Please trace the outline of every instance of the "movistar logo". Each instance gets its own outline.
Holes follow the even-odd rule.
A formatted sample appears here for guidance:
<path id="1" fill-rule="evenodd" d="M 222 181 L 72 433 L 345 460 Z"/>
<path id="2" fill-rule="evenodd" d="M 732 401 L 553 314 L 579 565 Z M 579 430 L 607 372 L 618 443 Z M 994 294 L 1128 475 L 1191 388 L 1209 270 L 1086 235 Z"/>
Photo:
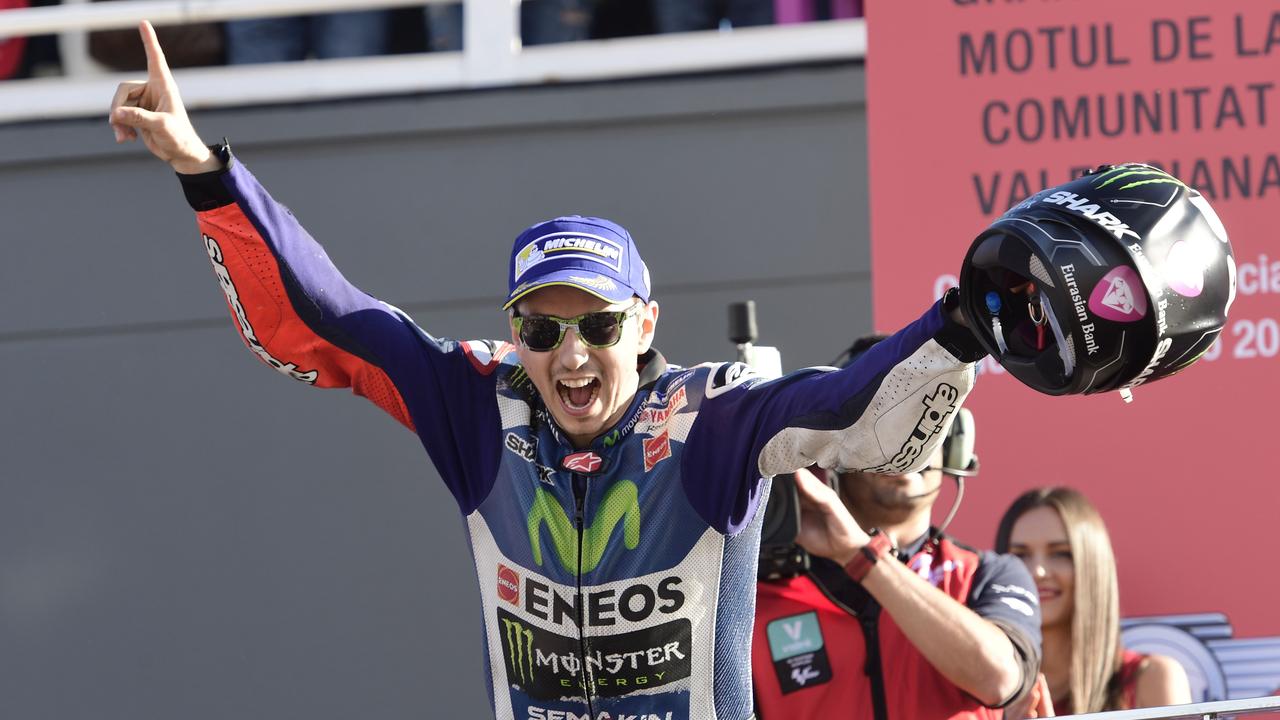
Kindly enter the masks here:
<path id="1" fill-rule="evenodd" d="M 507 641 L 509 666 L 512 675 L 518 675 L 519 680 L 526 685 L 532 682 L 534 666 L 533 659 L 533 631 L 519 622 L 502 618 Z"/>
<path id="2" fill-rule="evenodd" d="M 617 524 L 623 521 L 623 537 L 627 550 L 633 550 L 638 546 L 640 537 L 640 514 L 637 486 L 632 481 L 622 480 L 611 486 L 607 491 L 591 526 L 582 530 L 584 545 L 579 552 L 579 534 L 560 504 L 551 493 L 542 488 L 536 490 L 532 507 L 528 516 L 528 530 L 535 562 L 542 567 L 541 527 L 545 523 L 550 534 L 556 555 L 564 569 L 569 572 L 588 573 L 595 569 L 601 560 Z"/>

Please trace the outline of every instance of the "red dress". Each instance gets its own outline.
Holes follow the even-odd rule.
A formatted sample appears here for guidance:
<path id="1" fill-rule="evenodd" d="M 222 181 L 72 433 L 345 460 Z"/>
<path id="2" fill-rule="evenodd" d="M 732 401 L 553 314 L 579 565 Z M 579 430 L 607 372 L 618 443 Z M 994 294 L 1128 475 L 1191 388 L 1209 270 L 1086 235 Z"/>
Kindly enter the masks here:
<path id="1" fill-rule="evenodd" d="M 1122 655 L 1121 664 L 1117 671 L 1121 688 L 1121 697 L 1123 704 L 1123 709 L 1133 709 L 1136 704 L 1136 682 L 1140 665 L 1149 656 L 1126 648 Z"/>
<path id="2" fill-rule="evenodd" d="M 1149 655 L 1124 648 L 1121 658 L 1121 663 L 1114 675 L 1121 686 L 1120 701 L 1120 707 L 1112 709 L 1134 709 L 1136 704 L 1136 684 L 1139 668 Z M 1069 699 L 1061 702 L 1055 700 L 1055 712 L 1060 715 L 1067 715 L 1076 714 Z"/>

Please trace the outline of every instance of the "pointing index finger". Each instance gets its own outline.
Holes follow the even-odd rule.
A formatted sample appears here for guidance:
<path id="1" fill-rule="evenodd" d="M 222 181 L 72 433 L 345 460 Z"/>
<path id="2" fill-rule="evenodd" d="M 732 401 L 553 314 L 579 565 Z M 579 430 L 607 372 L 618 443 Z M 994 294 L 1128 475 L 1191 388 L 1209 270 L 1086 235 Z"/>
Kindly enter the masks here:
<path id="1" fill-rule="evenodd" d="M 146 52 L 148 75 L 149 80 L 167 83 L 172 77 L 163 51 L 161 47 L 154 29 L 150 22 L 145 20 L 140 23 L 139 29 L 143 45 Z"/>

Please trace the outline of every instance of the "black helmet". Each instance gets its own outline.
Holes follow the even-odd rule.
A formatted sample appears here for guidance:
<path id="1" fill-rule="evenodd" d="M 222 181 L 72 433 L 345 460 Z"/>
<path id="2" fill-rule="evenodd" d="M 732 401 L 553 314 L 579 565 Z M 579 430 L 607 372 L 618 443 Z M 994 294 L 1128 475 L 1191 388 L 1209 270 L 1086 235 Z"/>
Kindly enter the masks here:
<path id="1" fill-rule="evenodd" d="M 1097 393 L 1120 388 L 1128 397 L 1128 389 L 1172 374 L 1191 364 L 1216 341 L 1235 295 L 1236 270 L 1227 234 L 1219 218 L 1199 192 L 1152 165 L 1130 164 L 1100 167 L 1071 182 L 1039 192 L 1005 213 L 973 242 L 960 273 L 961 309 L 983 346 L 1013 376 L 1034 389 L 1052 395 Z"/>

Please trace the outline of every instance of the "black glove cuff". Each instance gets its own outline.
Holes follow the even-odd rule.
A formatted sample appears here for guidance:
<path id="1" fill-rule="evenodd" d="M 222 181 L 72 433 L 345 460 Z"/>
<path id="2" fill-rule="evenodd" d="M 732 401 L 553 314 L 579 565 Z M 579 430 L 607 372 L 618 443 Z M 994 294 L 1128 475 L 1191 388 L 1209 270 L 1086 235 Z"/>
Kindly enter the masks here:
<path id="1" fill-rule="evenodd" d="M 229 190 L 223 182 L 223 176 L 229 171 L 234 160 L 228 141 L 224 138 L 221 143 L 210 145 L 210 150 L 222 161 L 223 167 L 217 170 L 196 174 L 176 174 L 182 185 L 184 194 L 191 208 L 197 212 L 212 210 L 234 203 L 234 199 Z"/>
<path id="2" fill-rule="evenodd" d="M 951 287 L 944 295 L 941 301 L 941 311 L 944 317 L 944 326 L 933 338 L 958 360 L 966 363 L 977 362 L 988 354 L 982 346 L 972 331 L 967 327 L 958 323 L 952 319 L 952 313 L 959 308 L 960 300 L 959 288 Z"/>

